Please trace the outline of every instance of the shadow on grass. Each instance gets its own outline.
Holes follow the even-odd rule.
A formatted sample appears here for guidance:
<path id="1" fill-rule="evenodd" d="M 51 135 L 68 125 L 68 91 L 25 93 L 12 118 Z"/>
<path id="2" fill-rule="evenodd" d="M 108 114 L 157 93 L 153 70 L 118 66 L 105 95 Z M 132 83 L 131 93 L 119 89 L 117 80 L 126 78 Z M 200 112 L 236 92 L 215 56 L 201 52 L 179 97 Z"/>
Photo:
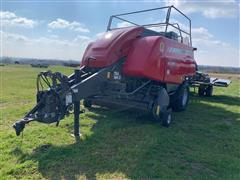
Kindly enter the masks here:
<path id="1" fill-rule="evenodd" d="M 174 113 L 174 124 L 169 128 L 163 128 L 157 123 L 148 120 L 148 116 L 142 116 L 139 120 L 139 116 L 136 112 L 128 111 L 116 112 L 97 108 L 92 109 L 93 113 L 86 114 L 88 117 L 97 121 L 91 130 L 93 134 L 87 137 L 79 143 L 67 145 L 57 146 L 48 144 L 37 147 L 32 154 L 25 154 L 18 150 L 13 153 L 23 162 L 29 160 L 33 160 L 38 162 L 38 170 L 45 179 L 76 179 L 81 175 L 86 176 L 87 179 L 96 179 L 97 176 L 107 174 L 104 178 L 110 178 L 114 179 L 118 177 L 134 179 L 139 178 L 165 178 L 220 177 L 222 172 L 228 172 L 236 173 L 240 170 L 237 167 L 233 168 L 230 164 L 234 162 L 238 155 L 238 150 L 232 142 L 234 141 L 234 135 L 231 130 L 236 125 L 239 114 L 231 112 L 221 108 L 211 106 L 193 99 L 187 111 L 180 113 Z M 224 96 L 207 99 L 213 102 L 225 102 L 230 105 L 238 105 L 236 98 Z M 230 155 L 227 148 L 231 149 Z M 225 161 L 219 161 L 224 157 Z M 117 173 L 114 175 L 110 174 Z"/>
<path id="2" fill-rule="evenodd" d="M 240 106 L 240 98 L 238 97 L 229 96 L 223 95 L 214 95 L 214 96 L 206 98 L 202 98 L 205 100 L 209 102 L 220 103 L 228 105 L 233 105 Z"/>
<path id="3" fill-rule="evenodd" d="M 219 95 L 214 95 L 210 97 L 201 97 L 199 98 L 198 94 L 193 92 L 191 92 L 191 95 L 198 98 L 195 99 L 206 101 L 206 102 L 219 103 L 227 105 L 233 105 L 240 106 L 240 97 L 235 96 Z"/>

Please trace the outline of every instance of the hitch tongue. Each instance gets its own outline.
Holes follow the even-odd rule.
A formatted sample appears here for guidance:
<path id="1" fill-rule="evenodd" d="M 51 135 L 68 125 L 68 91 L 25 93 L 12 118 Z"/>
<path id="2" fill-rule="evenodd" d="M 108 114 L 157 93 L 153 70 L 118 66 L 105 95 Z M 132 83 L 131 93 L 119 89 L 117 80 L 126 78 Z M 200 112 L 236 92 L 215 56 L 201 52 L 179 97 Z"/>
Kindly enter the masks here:
<path id="1" fill-rule="evenodd" d="M 17 136 L 19 136 L 21 132 L 22 132 L 25 127 L 26 122 L 24 120 L 20 120 L 16 122 L 11 126 L 15 129 L 15 131 Z"/>
<path id="2" fill-rule="evenodd" d="M 19 136 L 22 131 L 24 130 L 25 126 L 25 124 L 30 123 L 28 122 L 35 120 L 32 118 L 24 118 L 14 123 L 12 126 L 15 130 L 17 136 Z"/>

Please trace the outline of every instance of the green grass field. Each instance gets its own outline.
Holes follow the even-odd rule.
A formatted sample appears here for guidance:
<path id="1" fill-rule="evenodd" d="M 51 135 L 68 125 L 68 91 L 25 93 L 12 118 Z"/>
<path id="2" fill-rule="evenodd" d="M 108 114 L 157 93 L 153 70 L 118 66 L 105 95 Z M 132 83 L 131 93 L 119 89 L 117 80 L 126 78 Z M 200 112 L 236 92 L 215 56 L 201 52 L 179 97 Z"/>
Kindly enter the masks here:
<path id="1" fill-rule="evenodd" d="M 110 110 L 96 107 L 80 116 L 82 138 L 79 143 L 75 143 L 75 139 L 70 134 L 73 128 L 73 119 L 72 115 L 62 121 L 57 128 L 55 124 L 47 125 L 34 122 L 26 126 L 23 137 L 17 137 L 11 125 L 17 120 L 23 117 L 26 112 L 32 108 L 35 103 L 35 96 L 36 74 L 45 69 L 33 68 L 26 66 L 20 66 L 8 65 L 1 67 L 0 107 L 1 111 L 0 128 L 0 179 L 126 179 L 227 179 L 225 180 L 240 179 L 240 114 L 239 77 L 232 77 L 232 84 L 227 88 L 214 88 L 214 97 L 208 97 L 199 98 L 195 93 L 191 93 L 191 99 L 187 111 L 173 114 L 174 123 L 168 128 L 164 128 L 158 123 L 154 122 L 147 116 L 131 111 Z M 59 71 L 69 75 L 73 72 L 71 68 L 51 66 L 52 71 Z"/>

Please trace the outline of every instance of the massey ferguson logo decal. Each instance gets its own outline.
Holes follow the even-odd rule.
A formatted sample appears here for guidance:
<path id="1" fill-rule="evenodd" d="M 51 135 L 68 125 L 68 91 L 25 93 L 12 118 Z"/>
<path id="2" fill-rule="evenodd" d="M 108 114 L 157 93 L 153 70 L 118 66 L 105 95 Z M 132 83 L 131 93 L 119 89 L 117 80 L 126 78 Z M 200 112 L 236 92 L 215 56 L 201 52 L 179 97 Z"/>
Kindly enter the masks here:
<path id="1" fill-rule="evenodd" d="M 160 45 L 160 52 L 163 53 L 164 49 L 165 46 L 163 42 L 161 42 Z"/>
<path id="2" fill-rule="evenodd" d="M 193 52 L 191 50 L 187 50 L 173 47 L 169 47 L 171 48 L 168 48 L 168 52 L 171 53 L 183 55 L 188 55 L 193 56 Z"/>

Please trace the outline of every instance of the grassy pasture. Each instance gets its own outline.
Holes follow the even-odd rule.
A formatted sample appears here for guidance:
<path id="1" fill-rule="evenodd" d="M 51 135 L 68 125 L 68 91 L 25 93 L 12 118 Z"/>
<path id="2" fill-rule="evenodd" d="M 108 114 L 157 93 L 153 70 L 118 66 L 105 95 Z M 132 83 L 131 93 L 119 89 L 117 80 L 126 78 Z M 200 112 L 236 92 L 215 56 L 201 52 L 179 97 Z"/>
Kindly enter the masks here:
<path id="1" fill-rule="evenodd" d="M 187 111 L 173 114 L 174 123 L 168 128 L 164 128 L 157 123 L 150 120 L 148 116 L 131 111 L 110 110 L 96 107 L 80 116 L 82 138 L 80 143 L 75 143 L 74 137 L 69 136 L 73 128 L 73 119 L 72 115 L 61 121 L 59 126 L 42 124 L 36 122 L 27 125 L 22 138 L 16 136 L 11 126 L 15 121 L 23 117 L 26 112 L 32 108 L 35 103 L 35 94 L 36 76 L 42 69 L 19 65 L 1 66 L 0 92 L 1 96 L 0 103 L 0 179 L 126 179 L 233 179 L 240 179 L 240 83 L 239 76 L 228 75 L 233 81 L 229 88 L 214 88 L 214 97 L 204 97 L 200 98 L 192 90 L 190 103 Z M 73 68 L 51 66 L 50 69 L 71 75 Z"/>

